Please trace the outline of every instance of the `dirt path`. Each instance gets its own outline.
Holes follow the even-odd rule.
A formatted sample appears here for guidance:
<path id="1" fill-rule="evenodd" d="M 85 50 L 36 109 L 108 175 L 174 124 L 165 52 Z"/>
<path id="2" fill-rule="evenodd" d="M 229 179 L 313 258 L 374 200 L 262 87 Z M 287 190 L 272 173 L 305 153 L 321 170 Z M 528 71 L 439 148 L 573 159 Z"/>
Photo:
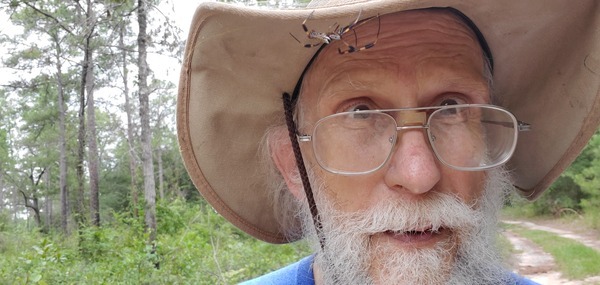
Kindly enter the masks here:
<path id="1" fill-rule="evenodd" d="M 531 222 L 525 221 L 502 221 L 505 223 L 510 224 L 514 224 L 522 226 L 531 229 L 536 230 L 540 230 L 550 232 L 558 235 L 562 237 L 572 239 L 577 241 L 600 252 L 600 241 L 591 231 L 587 234 L 581 233 L 576 233 L 570 230 L 560 229 L 553 227 L 543 225 L 539 225 Z"/>
<path id="2" fill-rule="evenodd" d="M 600 276 L 590 277 L 583 280 L 568 280 L 563 278 L 557 270 L 555 262 L 551 255 L 543 251 L 543 249 L 531 241 L 516 234 L 509 230 L 504 232 L 504 234 L 513 246 L 517 253 L 514 254 L 511 261 L 519 274 L 541 284 L 548 285 L 583 285 L 600 284 Z M 576 240 L 600 251 L 600 245 L 597 240 L 591 236 L 580 235 L 568 230 L 538 225 L 530 222 L 518 221 L 504 221 L 505 223 L 516 224 L 527 228 L 551 232 L 563 237 Z"/>

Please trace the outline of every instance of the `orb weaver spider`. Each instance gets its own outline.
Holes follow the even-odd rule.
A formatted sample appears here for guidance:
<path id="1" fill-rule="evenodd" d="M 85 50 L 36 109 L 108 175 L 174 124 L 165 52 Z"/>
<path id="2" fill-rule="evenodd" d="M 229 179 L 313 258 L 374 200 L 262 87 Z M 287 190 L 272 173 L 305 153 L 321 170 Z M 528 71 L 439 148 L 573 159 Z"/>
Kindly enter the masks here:
<path id="1" fill-rule="evenodd" d="M 336 27 L 330 32 L 321 32 L 311 29 L 310 30 L 306 24 L 308 20 L 312 18 L 314 11 L 314 9 L 302 23 L 302 27 L 306 35 L 309 40 L 317 40 L 317 42 L 303 44 L 303 47 L 308 48 L 316 47 L 324 44 L 328 44 L 334 41 L 340 41 L 345 45 L 345 49 L 339 48 L 338 49 L 339 54 L 346 54 L 365 50 L 373 47 L 377 42 L 379 35 L 381 22 L 380 21 L 379 15 L 374 16 L 360 21 L 362 10 L 359 13 L 356 19 L 348 25 L 343 27 L 336 23 L 330 26 L 330 28 L 334 26 Z M 375 40 L 364 45 L 358 47 L 358 36 L 355 29 L 370 21 L 376 17 L 378 21 L 378 28 Z M 350 31 L 354 32 L 354 45 L 350 44 L 343 39 L 343 35 Z M 290 34 L 298 43 L 302 44 L 302 42 L 291 33 Z"/>

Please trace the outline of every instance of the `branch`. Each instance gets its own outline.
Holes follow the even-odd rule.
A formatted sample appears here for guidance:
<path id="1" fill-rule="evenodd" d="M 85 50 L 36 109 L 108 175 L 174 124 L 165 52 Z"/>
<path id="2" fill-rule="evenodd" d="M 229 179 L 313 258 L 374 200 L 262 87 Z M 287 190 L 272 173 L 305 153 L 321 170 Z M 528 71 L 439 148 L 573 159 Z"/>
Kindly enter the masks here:
<path id="1" fill-rule="evenodd" d="M 43 169 L 38 176 L 35 182 L 35 186 L 38 186 L 41 179 L 46 170 L 46 168 L 43 168 Z"/>
<path id="2" fill-rule="evenodd" d="M 27 208 L 31 208 L 34 209 L 32 205 L 29 202 L 30 198 L 26 196 L 25 192 L 23 190 L 19 190 L 19 193 L 20 191 L 23 197 L 25 202 L 25 205 L 23 205 Z"/>
<path id="3" fill-rule="evenodd" d="M 24 4 L 32 9 L 37 12 L 52 20 L 57 24 L 64 30 L 68 33 L 74 36 L 74 34 L 69 28 L 65 26 L 57 19 L 52 15 L 48 14 L 47 12 L 43 11 L 32 5 L 28 2 L 24 2 Z"/>

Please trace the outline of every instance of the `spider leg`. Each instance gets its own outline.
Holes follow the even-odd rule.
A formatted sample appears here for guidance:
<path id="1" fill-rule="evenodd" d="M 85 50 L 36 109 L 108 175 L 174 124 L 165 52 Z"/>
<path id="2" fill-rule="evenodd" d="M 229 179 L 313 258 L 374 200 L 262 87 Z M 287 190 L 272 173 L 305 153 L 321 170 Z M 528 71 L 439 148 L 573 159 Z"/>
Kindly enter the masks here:
<path id="1" fill-rule="evenodd" d="M 379 16 L 379 15 L 376 16 L 378 20 L 378 28 L 375 40 L 372 44 L 373 45 L 375 45 L 377 42 L 379 38 L 381 25 L 381 20 Z"/>
<path id="2" fill-rule="evenodd" d="M 307 21 L 311 18 L 314 13 L 314 10 L 313 10 L 306 19 L 302 22 L 302 26 L 305 28 L 305 32 L 307 30 L 305 25 Z"/>
<path id="3" fill-rule="evenodd" d="M 307 27 L 303 22 L 302 27 L 305 32 L 305 34 L 306 32 L 308 36 L 309 32 Z"/>
<path id="4" fill-rule="evenodd" d="M 334 23 L 333 24 L 329 26 L 329 30 L 331 31 L 332 30 L 334 31 L 330 33 L 338 33 L 338 30 L 340 25 L 336 22 Z"/>
<path id="5" fill-rule="evenodd" d="M 342 40 L 342 42 L 346 45 L 347 49 L 343 50 L 339 47 L 338 50 L 339 54 L 343 54 L 357 52 L 369 49 L 375 46 L 379 38 L 381 25 L 380 19 L 379 15 L 372 17 L 365 20 L 358 24 L 359 26 L 365 23 L 366 22 L 371 20 L 376 17 L 378 20 L 378 28 L 375 40 L 372 42 L 365 45 L 361 47 L 358 47 L 358 37 L 355 29 L 351 29 L 354 33 L 355 39 L 355 46 L 350 45 L 346 42 Z"/>
<path id="6" fill-rule="evenodd" d="M 349 25 L 349 27 L 352 27 L 357 24 L 360 18 L 362 13 L 362 8 L 361 11 L 360 9 L 357 17 L 352 24 Z"/>
<path id="7" fill-rule="evenodd" d="M 303 45 L 303 47 L 308 48 L 310 48 L 318 46 L 322 44 L 321 42 L 317 42 L 319 43 L 312 44 L 308 43 Z"/>
<path id="8" fill-rule="evenodd" d="M 346 47 L 345 51 L 340 48 L 338 48 L 338 50 L 339 54 L 343 54 L 350 53 L 357 51 L 358 41 L 356 32 L 353 28 L 352 31 L 354 33 L 355 43 L 354 45 L 349 44 L 344 40 L 343 39 L 341 40 L 344 44 Z"/>
<path id="9" fill-rule="evenodd" d="M 359 23 L 359 27 L 361 24 L 358 22 L 362 13 L 362 9 L 361 9 L 358 14 L 357 18 L 350 24 L 346 26 L 339 29 L 339 32 L 340 36 L 345 33 L 352 29 Z"/>
<path id="10" fill-rule="evenodd" d="M 307 33 L 308 36 L 310 32 L 309 31 L 307 25 L 306 27 L 306 22 L 311 18 L 314 13 L 314 10 L 313 10 L 306 19 L 302 22 L 302 26 L 303 30 Z"/>
<path id="11" fill-rule="evenodd" d="M 347 27 L 349 29 L 354 29 L 359 27 L 367 23 L 376 18 L 379 20 L 379 26 L 380 24 L 380 18 L 378 13 L 376 16 L 373 16 L 365 19 L 357 23 L 355 23 Z"/>
<path id="12" fill-rule="evenodd" d="M 301 43 L 299 39 L 298 39 L 290 32 L 289 34 L 299 43 Z"/>

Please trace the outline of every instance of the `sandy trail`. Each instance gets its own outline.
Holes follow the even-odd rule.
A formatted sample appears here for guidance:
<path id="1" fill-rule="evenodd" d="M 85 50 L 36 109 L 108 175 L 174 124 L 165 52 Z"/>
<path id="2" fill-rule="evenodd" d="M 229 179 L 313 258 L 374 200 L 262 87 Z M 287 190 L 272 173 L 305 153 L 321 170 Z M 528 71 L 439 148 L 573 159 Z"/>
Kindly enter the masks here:
<path id="1" fill-rule="evenodd" d="M 517 273 L 541 284 L 548 285 L 585 285 L 600 284 L 600 276 L 589 277 L 584 280 L 569 280 L 562 277 L 560 272 L 558 272 L 554 259 L 551 255 L 543 251 L 543 249 L 531 241 L 516 234 L 509 230 L 505 230 L 504 234 L 513 246 L 516 252 L 511 259 Z M 600 251 L 600 245 L 598 240 L 571 232 L 567 230 L 538 225 L 530 222 L 518 221 L 503 221 L 509 224 L 517 224 L 527 228 L 551 232 L 566 238 L 574 239 L 588 246 L 596 249 Z"/>

